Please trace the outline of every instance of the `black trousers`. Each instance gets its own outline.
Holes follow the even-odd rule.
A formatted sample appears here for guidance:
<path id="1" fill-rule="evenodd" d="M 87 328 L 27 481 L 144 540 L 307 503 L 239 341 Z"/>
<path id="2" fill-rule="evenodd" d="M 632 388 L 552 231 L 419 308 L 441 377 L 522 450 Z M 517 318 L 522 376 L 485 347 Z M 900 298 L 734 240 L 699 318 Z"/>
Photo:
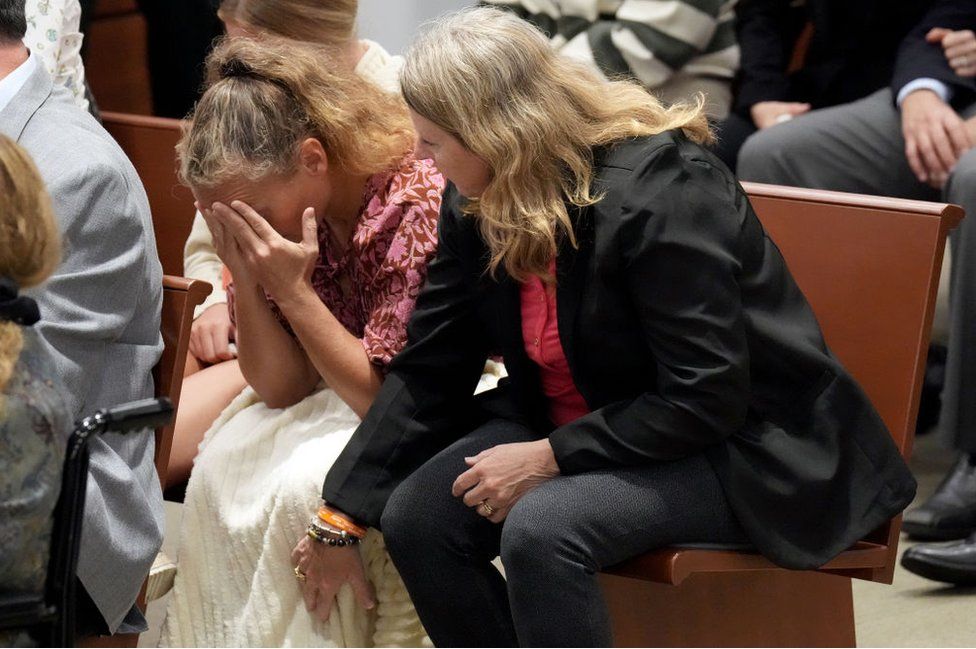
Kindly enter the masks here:
<path id="1" fill-rule="evenodd" d="M 736 173 L 738 154 L 746 139 L 758 130 L 751 120 L 736 113 L 730 113 L 725 119 L 712 127 L 716 137 L 716 142 L 711 148 L 712 152 L 723 161 L 732 172 Z"/>
<path id="2" fill-rule="evenodd" d="M 453 481 L 467 468 L 463 459 L 495 445 L 539 439 L 537 433 L 504 419 L 486 423 L 426 463 L 394 492 L 380 521 L 387 546 L 428 633 L 436 646 L 610 646 L 612 639 L 608 612 L 596 576 L 604 568 L 654 548 L 683 543 L 716 543 L 737 546 L 747 543 L 708 460 L 701 456 L 639 468 L 615 469 L 554 478 L 524 496 L 501 525 L 489 522 L 450 494 Z M 506 572 L 504 579 L 490 562 L 500 554 Z"/>

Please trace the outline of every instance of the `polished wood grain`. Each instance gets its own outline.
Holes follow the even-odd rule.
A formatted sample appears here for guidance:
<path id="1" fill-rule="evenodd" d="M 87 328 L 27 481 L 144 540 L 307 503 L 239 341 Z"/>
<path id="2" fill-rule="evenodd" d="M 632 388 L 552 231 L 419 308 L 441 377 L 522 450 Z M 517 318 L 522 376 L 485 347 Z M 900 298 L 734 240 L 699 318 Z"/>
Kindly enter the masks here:
<path id="1" fill-rule="evenodd" d="M 170 424 L 156 431 L 155 463 L 162 489 L 167 487 L 167 472 L 176 418 L 178 411 L 194 310 L 212 291 L 211 285 L 206 282 L 171 276 L 164 276 L 163 284 L 164 294 L 161 318 L 161 329 L 164 345 L 163 354 L 154 371 L 157 396 L 167 396 L 173 404 L 174 412 Z"/>
<path id="2" fill-rule="evenodd" d="M 104 126 L 115 139 L 132 162 L 146 190 L 150 205 L 158 253 L 164 273 L 175 276 L 183 276 L 183 248 L 190 231 L 195 213 L 191 191 L 179 183 L 176 168 L 176 145 L 180 139 L 182 122 L 174 119 L 109 112 L 104 112 L 102 116 Z"/>

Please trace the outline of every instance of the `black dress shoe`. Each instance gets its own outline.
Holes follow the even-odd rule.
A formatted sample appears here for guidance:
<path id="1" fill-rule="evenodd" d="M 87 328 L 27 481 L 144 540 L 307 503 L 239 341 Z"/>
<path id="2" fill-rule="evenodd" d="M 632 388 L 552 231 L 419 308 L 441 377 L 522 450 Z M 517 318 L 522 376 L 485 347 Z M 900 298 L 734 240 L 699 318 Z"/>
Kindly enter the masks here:
<path id="1" fill-rule="evenodd" d="M 924 504 L 907 512 L 903 521 L 903 529 L 912 539 L 929 540 L 951 540 L 963 538 L 976 531 L 976 467 L 973 456 L 969 454 L 963 454 L 932 496 Z"/>
<path id="2" fill-rule="evenodd" d="M 976 533 L 967 539 L 946 544 L 921 544 L 908 549 L 902 556 L 901 563 L 904 568 L 913 573 L 932 580 L 959 585 L 976 585 Z"/>

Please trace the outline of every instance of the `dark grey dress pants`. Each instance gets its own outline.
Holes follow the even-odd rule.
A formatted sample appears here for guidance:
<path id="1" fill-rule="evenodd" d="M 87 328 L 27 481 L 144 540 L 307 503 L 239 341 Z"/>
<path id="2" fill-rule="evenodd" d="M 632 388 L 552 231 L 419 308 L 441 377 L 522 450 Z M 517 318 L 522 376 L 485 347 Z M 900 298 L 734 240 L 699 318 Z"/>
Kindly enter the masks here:
<path id="1" fill-rule="evenodd" d="M 502 525 L 489 522 L 450 494 L 453 482 L 467 467 L 463 459 L 495 445 L 536 440 L 539 436 L 521 425 L 498 419 L 485 424 L 426 463 L 394 492 L 380 521 L 387 546 L 428 633 L 436 646 L 610 646 L 612 639 L 608 614 L 596 575 L 603 568 L 654 548 L 681 543 L 718 543 L 742 546 L 746 541 L 709 462 L 702 456 L 640 468 L 616 469 L 554 478 L 522 497 Z M 508 582 L 490 562 L 500 554 Z"/>

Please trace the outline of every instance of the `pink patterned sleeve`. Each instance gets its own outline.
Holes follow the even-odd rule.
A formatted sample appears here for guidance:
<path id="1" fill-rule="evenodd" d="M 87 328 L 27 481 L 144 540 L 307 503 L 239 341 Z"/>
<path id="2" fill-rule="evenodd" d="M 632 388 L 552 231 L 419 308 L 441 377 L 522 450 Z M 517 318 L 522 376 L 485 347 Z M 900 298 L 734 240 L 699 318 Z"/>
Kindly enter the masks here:
<path id="1" fill-rule="evenodd" d="M 377 273 L 375 288 L 369 297 L 370 311 L 364 330 L 362 342 L 370 362 L 378 365 L 385 371 L 392 359 L 406 344 L 406 327 L 414 308 L 417 296 L 426 278 L 427 265 L 435 256 L 437 241 L 437 222 L 440 200 L 437 194 L 436 199 L 402 206 L 405 212 Z"/>

